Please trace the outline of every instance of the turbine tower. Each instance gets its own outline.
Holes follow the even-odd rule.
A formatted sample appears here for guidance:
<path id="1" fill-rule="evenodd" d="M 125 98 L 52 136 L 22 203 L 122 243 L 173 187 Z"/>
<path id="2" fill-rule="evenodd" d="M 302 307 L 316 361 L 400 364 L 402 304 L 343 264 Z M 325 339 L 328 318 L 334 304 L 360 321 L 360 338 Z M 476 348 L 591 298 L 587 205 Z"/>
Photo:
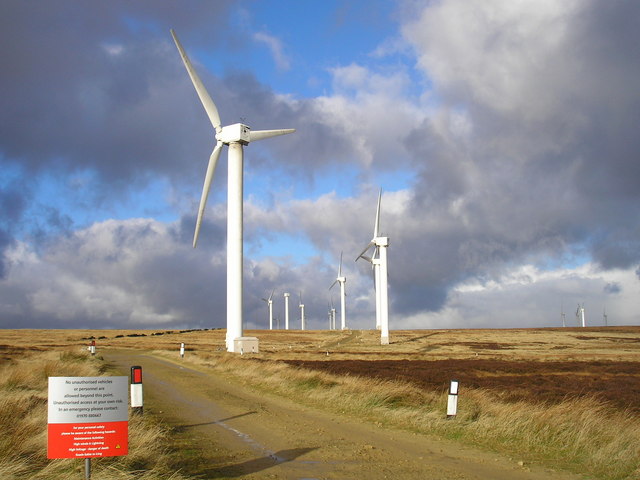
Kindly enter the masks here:
<path id="1" fill-rule="evenodd" d="M 387 262 L 387 248 L 389 244 L 389 238 L 381 235 L 379 230 L 382 188 L 380 189 L 375 217 L 373 238 L 356 259 L 363 258 L 372 264 L 374 275 L 374 281 L 376 308 L 376 327 L 380 329 L 381 333 L 381 345 L 389 345 L 388 304 L 388 285 Z M 375 247 L 371 256 L 364 255 L 373 247 Z"/>
<path id="2" fill-rule="evenodd" d="M 223 146 L 228 145 L 228 196 L 227 229 L 227 320 L 226 347 L 229 352 L 241 352 L 243 340 L 243 319 L 242 304 L 243 282 L 242 276 L 243 268 L 243 147 L 251 142 L 295 132 L 295 129 L 288 129 L 253 131 L 246 125 L 239 123 L 223 127 L 217 108 L 198 76 L 177 37 L 172 29 L 171 34 L 187 71 L 203 106 L 215 131 L 216 144 L 210 156 L 203 187 L 197 218 L 193 242 L 194 249 L 197 243 L 200 228 L 215 168 Z M 250 340 L 257 343 L 257 339 L 253 338 Z"/>
<path id="3" fill-rule="evenodd" d="M 585 314 L 584 304 L 581 306 L 579 303 L 576 312 L 576 317 L 578 321 L 578 324 L 583 327 L 586 327 Z"/>
<path id="4" fill-rule="evenodd" d="M 285 303 L 285 329 L 289 331 L 289 301 L 290 293 L 285 292 L 283 295 L 284 295 Z"/>
<path id="5" fill-rule="evenodd" d="M 273 331 L 273 302 L 272 298 L 274 293 L 273 289 L 268 299 L 262 298 L 262 300 L 266 302 L 268 306 L 269 316 L 269 329 Z"/>
<path id="6" fill-rule="evenodd" d="M 561 313 L 562 327 L 566 327 L 565 314 L 563 310 L 563 302 L 561 302 Z"/>
<path id="7" fill-rule="evenodd" d="M 603 307 L 603 319 L 605 328 L 607 325 L 608 327 L 608 317 L 606 313 L 606 307 Z"/>
<path id="8" fill-rule="evenodd" d="M 332 299 L 331 302 L 331 310 L 332 328 L 334 330 L 336 330 L 336 310 Z"/>
<path id="9" fill-rule="evenodd" d="M 301 319 L 301 330 L 305 331 L 305 314 L 304 310 L 305 306 L 302 302 L 302 295 L 300 291 L 299 298 L 300 317 Z"/>
<path id="10" fill-rule="evenodd" d="M 346 278 L 342 274 L 342 261 L 343 253 L 341 252 L 339 267 L 338 271 L 338 275 L 336 279 L 329 288 L 330 291 L 337 282 L 340 286 L 341 304 L 341 330 L 347 330 L 346 319 L 346 294 L 345 290 Z"/>

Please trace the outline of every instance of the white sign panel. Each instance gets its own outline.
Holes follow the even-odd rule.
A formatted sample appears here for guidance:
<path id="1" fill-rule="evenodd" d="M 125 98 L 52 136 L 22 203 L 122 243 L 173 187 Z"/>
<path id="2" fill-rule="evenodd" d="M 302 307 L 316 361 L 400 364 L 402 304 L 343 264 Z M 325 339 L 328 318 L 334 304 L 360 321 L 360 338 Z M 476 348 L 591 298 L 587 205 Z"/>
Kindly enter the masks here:
<path id="1" fill-rule="evenodd" d="M 128 420 L 128 376 L 116 376 L 106 377 L 49 377 L 48 404 L 48 423 L 119 422 Z"/>

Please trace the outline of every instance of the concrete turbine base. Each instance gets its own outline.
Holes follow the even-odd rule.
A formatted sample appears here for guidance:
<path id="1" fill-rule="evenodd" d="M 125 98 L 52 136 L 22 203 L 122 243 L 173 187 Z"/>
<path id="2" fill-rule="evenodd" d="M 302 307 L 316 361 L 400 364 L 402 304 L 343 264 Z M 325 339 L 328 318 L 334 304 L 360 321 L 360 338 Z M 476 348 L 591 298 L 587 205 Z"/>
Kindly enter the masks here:
<path id="1" fill-rule="evenodd" d="M 248 353 L 259 353 L 259 341 L 257 337 L 239 337 L 234 339 L 233 344 L 233 348 L 232 352 L 241 354 Z"/>

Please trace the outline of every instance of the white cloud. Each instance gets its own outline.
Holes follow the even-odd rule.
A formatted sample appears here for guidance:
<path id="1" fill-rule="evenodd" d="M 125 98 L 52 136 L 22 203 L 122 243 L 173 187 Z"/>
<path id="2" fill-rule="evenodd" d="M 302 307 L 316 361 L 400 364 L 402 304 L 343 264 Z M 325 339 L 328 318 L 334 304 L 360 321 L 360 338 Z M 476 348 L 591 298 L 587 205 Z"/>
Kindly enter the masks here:
<path id="1" fill-rule="evenodd" d="M 256 32 L 253 36 L 254 40 L 267 46 L 279 70 L 286 71 L 291 68 L 290 59 L 285 53 L 285 49 L 281 40 L 273 36 L 263 32 Z"/>

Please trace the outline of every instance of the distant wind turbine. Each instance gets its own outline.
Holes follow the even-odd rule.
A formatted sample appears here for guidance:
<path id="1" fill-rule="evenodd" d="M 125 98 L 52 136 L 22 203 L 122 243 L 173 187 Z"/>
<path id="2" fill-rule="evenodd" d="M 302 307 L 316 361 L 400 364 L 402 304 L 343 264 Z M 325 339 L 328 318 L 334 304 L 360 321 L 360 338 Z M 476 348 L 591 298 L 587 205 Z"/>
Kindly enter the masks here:
<path id="1" fill-rule="evenodd" d="M 389 244 L 389 238 L 381 235 L 379 230 L 382 188 L 380 190 L 378 200 L 374 225 L 374 230 L 372 239 L 369 243 L 355 260 L 362 258 L 371 263 L 374 273 L 374 281 L 376 308 L 376 327 L 380 329 L 381 333 L 381 345 L 389 344 L 388 302 L 388 285 L 387 262 L 387 248 Z M 372 247 L 375 247 L 371 256 L 365 255 Z"/>
<path id="2" fill-rule="evenodd" d="M 608 317 L 606 311 L 606 307 L 603 307 L 603 316 L 604 326 L 608 326 Z"/>
<path id="3" fill-rule="evenodd" d="M 305 330 L 305 306 L 302 302 L 302 294 L 300 291 L 299 296 L 299 304 L 300 312 L 301 326 L 301 330 Z"/>
<path id="4" fill-rule="evenodd" d="M 329 326 L 329 330 L 335 330 L 336 328 L 336 322 L 335 324 L 336 316 L 336 310 L 334 307 L 333 303 L 333 299 L 334 298 L 330 297 L 330 302 L 328 302 L 328 312 Z"/>
<path id="5" fill-rule="evenodd" d="M 217 108 L 197 74 L 173 30 L 171 34 L 187 71 L 203 106 L 215 131 L 216 144 L 211 154 L 207 169 L 200 202 L 193 241 L 194 249 L 197 242 L 204 212 L 216 165 L 223 145 L 228 145 L 228 201 L 227 224 L 227 322 L 226 343 L 227 351 L 241 353 L 243 343 L 234 341 L 243 337 L 242 299 L 243 289 L 242 273 L 243 269 L 243 147 L 251 142 L 295 132 L 295 129 L 288 129 L 253 131 L 246 125 L 239 123 L 223 127 Z"/>
<path id="6" fill-rule="evenodd" d="M 285 304 L 285 330 L 289 330 L 289 301 L 290 293 L 285 292 L 283 295 L 284 296 Z"/>
<path id="7" fill-rule="evenodd" d="M 333 298 L 331 301 L 331 306 L 332 324 L 332 329 L 335 330 L 337 329 L 336 324 L 336 309 L 333 303 Z"/>
<path id="8" fill-rule="evenodd" d="M 562 326 L 565 327 L 566 327 L 565 316 L 565 314 L 563 310 L 563 302 L 561 302 L 561 314 Z"/>
<path id="9" fill-rule="evenodd" d="M 581 306 L 579 303 L 576 312 L 576 316 L 578 323 L 579 326 L 586 327 L 585 314 L 584 304 Z"/>
<path id="10" fill-rule="evenodd" d="M 344 330 L 347 328 L 346 315 L 346 294 L 345 290 L 346 278 L 342 274 L 342 259 L 343 255 L 341 251 L 340 261 L 338 271 L 338 275 L 336 279 L 329 288 L 331 290 L 336 283 L 339 283 L 340 287 L 341 305 L 341 329 Z"/>
<path id="11" fill-rule="evenodd" d="M 273 331 L 273 302 L 272 298 L 274 293 L 273 289 L 268 299 L 262 298 L 262 300 L 266 302 L 268 306 L 269 316 L 269 329 Z"/>

